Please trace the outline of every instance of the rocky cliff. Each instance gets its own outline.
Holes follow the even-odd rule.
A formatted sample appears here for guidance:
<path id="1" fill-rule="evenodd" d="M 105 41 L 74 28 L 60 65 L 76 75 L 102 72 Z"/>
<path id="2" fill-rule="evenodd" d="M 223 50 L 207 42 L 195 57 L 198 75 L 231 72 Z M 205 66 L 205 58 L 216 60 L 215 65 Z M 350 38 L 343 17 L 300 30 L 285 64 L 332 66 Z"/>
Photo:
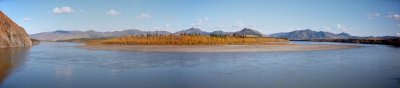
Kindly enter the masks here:
<path id="1" fill-rule="evenodd" d="M 15 23 L 9 18 L 1 11 L 0 12 L 0 48 L 11 47 L 17 47 L 32 46 L 32 44 L 31 40 L 29 36 L 23 28 L 19 26 Z"/>

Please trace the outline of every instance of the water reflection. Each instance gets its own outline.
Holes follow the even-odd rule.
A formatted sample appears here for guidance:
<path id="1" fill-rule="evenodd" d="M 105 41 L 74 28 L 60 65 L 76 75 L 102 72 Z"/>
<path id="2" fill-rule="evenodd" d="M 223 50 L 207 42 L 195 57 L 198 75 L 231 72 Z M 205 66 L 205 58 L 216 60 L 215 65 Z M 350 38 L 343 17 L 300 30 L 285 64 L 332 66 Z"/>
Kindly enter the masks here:
<path id="1" fill-rule="evenodd" d="M 22 48 L 0 48 L 0 84 L 2 84 L 3 80 L 9 75 L 12 70 L 22 65 L 26 60 L 27 54 L 28 56 L 28 52 L 30 48 L 31 47 L 26 47 Z"/>

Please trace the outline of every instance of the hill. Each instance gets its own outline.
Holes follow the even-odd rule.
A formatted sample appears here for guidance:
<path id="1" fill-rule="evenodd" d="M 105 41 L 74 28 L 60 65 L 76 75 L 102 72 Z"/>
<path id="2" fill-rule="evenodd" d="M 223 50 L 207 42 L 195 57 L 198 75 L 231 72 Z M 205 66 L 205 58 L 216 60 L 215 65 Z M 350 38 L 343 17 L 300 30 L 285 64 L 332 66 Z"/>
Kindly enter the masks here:
<path id="1" fill-rule="evenodd" d="M 352 37 L 352 36 L 348 34 L 343 32 L 343 33 L 336 34 L 329 32 L 319 31 L 315 31 L 308 29 L 304 29 L 306 30 L 298 30 L 290 32 L 281 33 L 277 33 L 269 35 L 269 36 L 273 37 L 282 38 L 288 38 L 290 40 L 303 40 L 320 39 L 347 39 Z"/>

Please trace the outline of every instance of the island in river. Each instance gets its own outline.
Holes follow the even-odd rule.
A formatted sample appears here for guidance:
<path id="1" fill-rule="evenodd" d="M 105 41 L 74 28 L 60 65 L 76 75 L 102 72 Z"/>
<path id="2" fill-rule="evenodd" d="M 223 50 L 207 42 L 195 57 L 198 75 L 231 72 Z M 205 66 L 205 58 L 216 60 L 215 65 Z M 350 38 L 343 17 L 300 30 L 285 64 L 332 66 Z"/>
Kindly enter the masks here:
<path id="1" fill-rule="evenodd" d="M 84 43 L 84 46 L 77 46 L 80 48 L 92 49 L 109 50 L 139 51 L 148 51 L 171 52 L 252 52 L 275 51 L 300 51 L 321 50 L 342 49 L 351 48 L 355 48 L 359 46 L 351 45 L 328 45 L 322 44 L 316 45 L 300 44 L 291 44 L 288 38 L 279 38 L 267 37 L 263 34 L 255 30 L 245 28 L 239 31 L 235 32 L 225 32 L 221 31 L 207 32 L 201 30 L 197 28 L 189 28 L 191 29 L 179 31 L 175 33 L 145 32 L 136 31 L 133 35 L 116 35 L 113 37 L 101 37 L 97 38 L 95 37 L 75 39 L 61 40 L 56 40 L 59 42 L 73 42 Z M 98 35 L 90 35 L 93 36 L 99 36 L 102 34 L 109 34 L 108 32 L 106 33 L 97 33 Z M 120 33 L 110 33 L 113 34 L 122 34 Z"/>
<path id="2" fill-rule="evenodd" d="M 286 39 L 277 38 L 259 37 L 233 36 L 216 36 L 194 35 L 169 35 L 165 36 L 129 36 L 113 38 L 86 40 L 84 46 L 77 46 L 80 48 L 103 50 L 112 50 L 135 51 L 145 51 L 168 52 L 254 52 L 277 51 L 301 51 L 320 50 L 343 49 L 360 47 L 355 45 L 340 45 L 322 44 L 316 45 L 296 44 L 292 44 Z"/>

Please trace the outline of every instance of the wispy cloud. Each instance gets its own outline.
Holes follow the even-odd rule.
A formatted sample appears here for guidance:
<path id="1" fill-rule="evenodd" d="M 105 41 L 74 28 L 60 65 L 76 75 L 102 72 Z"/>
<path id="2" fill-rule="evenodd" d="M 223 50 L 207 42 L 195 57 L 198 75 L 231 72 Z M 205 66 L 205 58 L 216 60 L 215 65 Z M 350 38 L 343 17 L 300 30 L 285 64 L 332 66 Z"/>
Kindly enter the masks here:
<path id="1" fill-rule="evenodd" d="M 347 27 L 341 24 L 337 24 L 336 27 L 336 28 L 342 32 L 346 32 L 349 31 L 350 28 Z"/>
<path id="2" fill-rule="evenodd" d="M 61 7 L 55 7 L 52 12 L 52 13 L 57 14 L 66 14 L 74 12 L 74 8 L 73 10 L 70 6 L 65 6 Z"/>
<path id="3" fill-rule="evenodd" d="M 382 14 L 378 13 L 371 13 L 367 14 L 367 16 L 368 19 L 373 19 L 380 16 Z"/>
<path id="4" fill-rule="evenodd" d="M 172 26 L 169 24 L 165 24 L 164 28 L 165 27 L 166 28 L 170 28 Z"/>
<path id="5" fill-rule="evenodd" d="M 121 14 L 121 13 L 113 9 L 109 9 L 111 10 L 107 11 L 107 15 L 116 16 Z"/>
<path id="6" fill-rule="evenodd" d="M 238 22 L 232 25 L 232 27 L 245 27 L 245 23 L 244 25 L 241 21 L 238 21 Z"/>
<path id="7" fill-rule="evenodd" d="M 141 13 L 136 17 L 139 19 L 150 19 L 152 16 L 150 14 L 146 13 Z"/>
<path id="8" fill-rule="evenodd" d="M 339 23 L 333 26 L 327 26 L 325 25 L 319 28 L 320 27 L 316 28 L 310 28 L 313 30 L 325 31 L 332 32 L 347 32 L 351 30 L 355 30 L 354 29 L 346 26 L 342 24 Z M 303 27 L 302 29 L 304 29 Z"/>
<path id="9" fill-rule="evenodd" d="M 400 21 L 400 14 L 392 12 L 389 12 L 388 16 L 387 17 L 394 20 L 399 21 Z"/>
<path id="10" fill-rule="evenodd" d="M 208 17 L 206 17 L 198 19 L 192 24 L 196 26 L 201 26 L 205 24 L 207 23 L 205 22 L 209 21 L 209 18 Z"/>
<path id="11" fill-rule="evenodd" d="M 25 21 L 28 21 L 32 19 L 28 17 L 26 17 L 22 19 Z"/>
<path id="12" fill-rule="evenodd" d="M 322 29 L 326 31 L 332 31 L 332 27 L 324 26 L 322 26 Z"/>
<path id="13" fill-rule="evenodd" d="M 236 23 L 230 24 L 222 24 L 214 25 L 213 28 L 230 28 L 228 29 L 235 28 L 239 28 L 254 27 L 263 27 L 260 25 L 251 25 L 245 24 L 241 21 L 237 21 Z"/>
<path id="14" fill-rule="evenodd" d="M 228 28 L 233 27 L 229 25 L 225 25 L 221 24 L 219 25 L 215 25 L 214 28 Z"/>

